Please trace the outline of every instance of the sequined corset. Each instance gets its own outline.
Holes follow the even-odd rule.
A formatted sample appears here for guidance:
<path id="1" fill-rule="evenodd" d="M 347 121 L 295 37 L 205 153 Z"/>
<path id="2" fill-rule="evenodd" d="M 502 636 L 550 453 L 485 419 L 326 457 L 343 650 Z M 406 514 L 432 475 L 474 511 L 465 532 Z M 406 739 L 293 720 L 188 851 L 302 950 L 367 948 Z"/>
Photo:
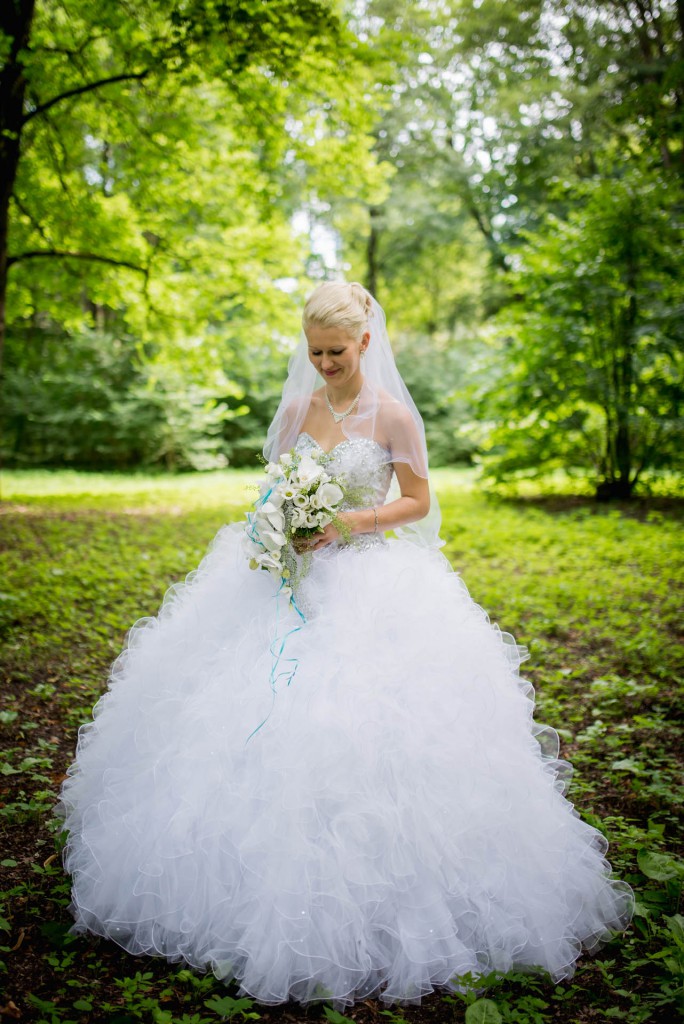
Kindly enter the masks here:
<path id="1" fill-rule="evenodd" d="M 360 438 L 342 441 L 326 454 L 326 471 L 346 489 L 365 490 L 364 500 L 356 502 L 343 502 L 339 509 L 348 510 L 377 507 L 384 504 L 391 481 L 393 470 L 388 450 L 372 439 Z M 349 542 L 349 546 L 362 550 L 385 542 L 384 534 L 355 534 Z M 298 451 L 306 452 L 323 450 L 308 433 L 300 433 L 295 446 Z M 332 546 L 347 546 L 342 540 Z"/>

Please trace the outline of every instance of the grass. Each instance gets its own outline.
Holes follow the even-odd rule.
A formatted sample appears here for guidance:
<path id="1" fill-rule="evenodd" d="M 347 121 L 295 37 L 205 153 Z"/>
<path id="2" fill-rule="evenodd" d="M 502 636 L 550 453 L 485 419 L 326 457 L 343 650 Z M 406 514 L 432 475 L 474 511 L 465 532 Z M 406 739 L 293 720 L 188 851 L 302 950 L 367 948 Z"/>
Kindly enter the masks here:
<path id="1" fill-rule="evenodd" d="M 583 958 L 574 979 L 556 986 L 535 975 L 480 979 L 477 988 L 460 999 L 436 993 L 419 1006 L 385 1012 L 376 1000 L 357 1005 L 345 1015 L 363 1024 L 380 1021 L 542 1024 L 607 1020 L 671 1022 L 682 1008 L 684 976 L 684 922 L 679 901 L 684 867 L 674 854 L 681 848 L 681 647 L 682 506 L 677 498 L 654 497 L 612 506 L 597 505 L 588 495 L 564 495 L 558 481 L 542 495 L 530 490 L 509 498 L 481 493 L 472 470 L 441 470 L 434 473 L 443 512 L 444 551 L 490 617 L 531 649 L 525 672 L 538 691 L 537 719 L 560 728 L 564 754 L 576 768 L 570 794 L 583 816 L 608 836 L 613 868 L 637 890 L 637 912 L 631 929 L 596 956 Z M 220 524 L 243 516 L 259 473 L 233 471 L 177 477 L 27 471 L 4 473 L 0 511 L 0 637 L 2 644 L 0 711 L 0 961 L 0 1011 L 6 1018 L 40 1022 L 198 1024 L 226 1019 L 275 1021 L 344 1020 L 329 1005 L 268 1007 L 243 999 L 213 979 L 162 961 L 131 957 L 104 940 L 69 936 L 69 886 L 59 863 L 59 840 L 49 826 L 50 809 L 73 752 L 77 727 L 86 720 L 133 620 L 155 613 L 166 588 L 195 567 Z"/>

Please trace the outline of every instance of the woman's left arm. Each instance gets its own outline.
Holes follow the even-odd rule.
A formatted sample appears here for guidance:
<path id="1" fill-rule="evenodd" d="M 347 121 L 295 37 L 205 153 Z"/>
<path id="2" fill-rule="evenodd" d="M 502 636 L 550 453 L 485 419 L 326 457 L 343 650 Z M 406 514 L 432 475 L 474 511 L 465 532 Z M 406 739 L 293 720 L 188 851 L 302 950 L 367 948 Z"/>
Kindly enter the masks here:
<path id="1" fill-rule="evenodd" d="M 406 525 L 424 518 L 428 514 L 430 507 L 430 497 L 428 480 L 417 475 L 408 463 L 398 462 L 393 464 L 402 496 L 387 504 L 379 506 L 375 509 L 367 509 L 341 514 L 340 518 L 348 523 L 353 533 L 373 533 L 375 528 L 375 516 L 377 512 L 377 531 L 382 532 Z"/>

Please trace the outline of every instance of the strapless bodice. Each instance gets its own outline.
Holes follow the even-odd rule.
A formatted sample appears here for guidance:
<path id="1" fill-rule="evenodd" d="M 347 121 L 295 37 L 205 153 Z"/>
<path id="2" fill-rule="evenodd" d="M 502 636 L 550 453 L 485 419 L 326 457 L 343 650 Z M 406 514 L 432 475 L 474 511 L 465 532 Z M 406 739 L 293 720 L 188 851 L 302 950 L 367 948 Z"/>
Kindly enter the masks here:
<path id="1" fill-rule="evenodd" d="M 368 508 L 384 504 L 390 485 L 393 471 L 390 452 L 376 441 L 365 438 L 343 440 L 326 453 L 326 470 L 335 480 L 340 480 L 344 488 L 356 491 L 362 490 L 366 492 L 361 500 L 344 503 L 339 507 L 345 510 Z M 297 451 L 325 451 L 307 432 L 301 432 L 295 446 Z"/>
<path id="2" fill-rule="evenodd" d="M 385 502 L 393 474 L 390 452 L 376 441 L 365 438 L 346 439 L 327 452 L 307 432 L 301 432 L 294 447 L 299 452 L 324 452 L 326 456 L 325 469 L 346 490 L 354 492 L 352 499 L 344 499 L 339 508 L 340 512 L 382 506 Z M 351 547 L 360 551 L 386 542 L 383 533 L 354 534 L 348 542 L 338 540 L 328 547 L 332 550 Z"/>

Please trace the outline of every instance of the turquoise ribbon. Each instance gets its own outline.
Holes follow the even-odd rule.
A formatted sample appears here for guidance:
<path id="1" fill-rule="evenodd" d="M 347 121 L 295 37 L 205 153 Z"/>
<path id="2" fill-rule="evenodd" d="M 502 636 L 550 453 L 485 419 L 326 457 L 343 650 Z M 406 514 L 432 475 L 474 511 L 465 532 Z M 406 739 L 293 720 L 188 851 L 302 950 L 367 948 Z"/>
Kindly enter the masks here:
<path id="1" fill-rule="evenodd" d="M 254 543 L 261 544 L 257 533 L 256 535 L 254 523 L 255 517 L 254 513 L 247 513 L 248 529 L 248 534 L 250 538 Z M 273 487 L 270 487 L 266 493 L 258 498 L 253 504 L 256 509 L 260 508 L 269 498 L 273 491 Z"/>
<path id="2" fill-rule="evenodd" d="M 277 671 L 279 665 L 282 661 L 286 643 L 289 637 L 300 630 L 307 620 L 297 604 L 294 595 L 290 596 L 290 604 L 295 610 L 302 623 L 291 629 L 281 637 L 278 637 L 280 609 L 280 596 L 286 582 L 281 578 L 280 586 L 275 595 L 276 605 L 276 612 L 275 637 L 270 646 L 270 650 L 273 660 L 269 681 L 271 692 L 271 707 L 267 715 L 263 720 L 250 734 L 247 738 L 246 743 L 262 728 L 272 713 L 277 692 L 276 684 L 283 676 L 287 676 L 287 687 L 291 684 L 297 670 L 299 662 L 297 658 L 288 658 L 284 659 L 287 664 L 295 664 L 291 670 L 285 669 L 281 673 Z M 258 534 L 255 530 L 254 513 L 247 513 L 248 535 L 253 542 L 260 544 Z M 255 508 L 259 508 L 267 502 L 273 490 L 273 486 L 255 502 Z"/>
<path id="3" fill-rule="evenodd" d="M 280 603 L 279 599 L 282 590 L 285 585 L 285 580 L 281 580 L 280 586 L 275 595 L 276 605 L 276 624 L 275 629 L 276 635 L 270 646 L 273 662 L 269 679 L 271 691 L 271 706 L 266 716 L 258 726 L 247 737 L 245 744 L 260 730 L 270 717 L 274 707 L 277 692 L 276 684 L 283 676 L 287 676 L 287 687 L 291 684 L 299 665 L 299 658 L 286 658 L 284 662 L 295 665 L 290 671 L 286 670 L 277 673 L 278 666 L 283 658 L 284 649 L 288 638 L 300 630 L 307 620 L 299 608 L 293 594 L 289 602 L 301 620 L 301 624 L 294 627 L 282 636 L 278 637 Z"/>

